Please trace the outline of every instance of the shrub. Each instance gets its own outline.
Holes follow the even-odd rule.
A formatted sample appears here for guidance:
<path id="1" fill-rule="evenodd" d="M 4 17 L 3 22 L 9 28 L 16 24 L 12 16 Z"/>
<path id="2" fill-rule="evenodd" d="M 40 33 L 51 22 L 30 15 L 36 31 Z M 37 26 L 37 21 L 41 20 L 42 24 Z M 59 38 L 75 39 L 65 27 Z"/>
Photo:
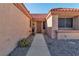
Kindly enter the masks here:
<path id="1" fill-rule="evenodd" d="M 24 38 L 18 42 L 19 47 L 25 47 L 30 46 L 30 40 L 28 40 L 25 38 Z"/>

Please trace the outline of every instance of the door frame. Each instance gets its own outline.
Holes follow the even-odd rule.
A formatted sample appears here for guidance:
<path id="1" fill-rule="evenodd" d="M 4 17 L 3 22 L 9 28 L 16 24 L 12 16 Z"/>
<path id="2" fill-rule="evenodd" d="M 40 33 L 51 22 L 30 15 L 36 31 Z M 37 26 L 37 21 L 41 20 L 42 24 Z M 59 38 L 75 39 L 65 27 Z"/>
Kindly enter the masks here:
<path id="1" fill-rule="evenodd" d="M 37 21 L 36 24 L 37 22 L 36 27 L 37 27 L 36 32 L 38 33 L 42 33 L 42 21 Z"/>

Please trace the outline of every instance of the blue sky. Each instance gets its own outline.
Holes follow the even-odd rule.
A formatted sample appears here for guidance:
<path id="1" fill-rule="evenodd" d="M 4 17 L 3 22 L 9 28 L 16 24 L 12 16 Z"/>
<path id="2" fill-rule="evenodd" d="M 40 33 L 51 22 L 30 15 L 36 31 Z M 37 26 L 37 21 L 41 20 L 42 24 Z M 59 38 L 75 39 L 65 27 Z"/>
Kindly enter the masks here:
<path id="1" fill-rule="evenodd" d="M 39 14 L 44 13 L 48 13 L 49 10 L 53 8 L 79 8 L 79 3 L 26 3 L 24 4 L 26 7 L 30 12 L 31 13 L 41 13 Z"/>

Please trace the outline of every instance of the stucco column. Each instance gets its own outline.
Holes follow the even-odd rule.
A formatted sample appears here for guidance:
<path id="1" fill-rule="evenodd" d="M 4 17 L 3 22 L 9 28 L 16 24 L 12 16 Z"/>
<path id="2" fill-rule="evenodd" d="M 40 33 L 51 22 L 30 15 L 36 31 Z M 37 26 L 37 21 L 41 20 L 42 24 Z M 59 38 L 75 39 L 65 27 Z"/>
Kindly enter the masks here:
<path id="1" fill-rule="evenodd" d="M 50 37 L 52 37 L 52 39 L 55 39 L 57 36 L 58 24 L 58 15 L 51 15 L 47 20 L 47 32 Z"/>
<path id="2" fill-rule="evenodd" d="M 52 18 L 52 30 L 58 30 L 58 15 L 53 15 Z"/>
<path id="3" fill-rule="evenodd" d="M 52 37 L 53 39 L 57 39 L 57 35 L 58 25 L 58 15 L 53 15 L 52 18 Z"/>
<path id="4" fill-rule="evenodd" d="M 51 36 L 52 32 L 52 15 L 47 18 L 46 26 L 47 24 L 46 29 L 48 31 L 46 31 L 49 36 L 51 37 L 52 35 Z"/>

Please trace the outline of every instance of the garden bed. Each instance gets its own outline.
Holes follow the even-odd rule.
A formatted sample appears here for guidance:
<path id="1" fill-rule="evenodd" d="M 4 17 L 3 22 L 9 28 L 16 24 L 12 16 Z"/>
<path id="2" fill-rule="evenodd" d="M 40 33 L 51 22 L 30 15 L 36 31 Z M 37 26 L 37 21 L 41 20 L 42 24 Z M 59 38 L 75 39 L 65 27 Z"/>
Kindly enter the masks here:
<path id="1" fill-rule="evenodd" d="M 61 40 L 57 40 L 49 38 L 47 35 L 44 35 L 46 43 L 47 43 L 48 48 L 51 55 L 52 56 L 79 56 L 79 39 L 76 39 L 72 40 L 74 39 L 64 40 L 65 39 Z"/>
<path id="2" fill-rule="evenodd" d="M 30 47 L 34 37 L 33 35 L 30 35 L 28 38 L 25 39 L 30 41 L 30 44 L 28 46 L 23 46 L 23 43 L 21 42 L 21 44 L 17 44 L 17 47 L 10 53 L 9 56 L 25 56 L 27 53 Z M 21 40 L 22 41 L 22 40 Z M 24 43 L 25 43 L 25 42 Z"/>

